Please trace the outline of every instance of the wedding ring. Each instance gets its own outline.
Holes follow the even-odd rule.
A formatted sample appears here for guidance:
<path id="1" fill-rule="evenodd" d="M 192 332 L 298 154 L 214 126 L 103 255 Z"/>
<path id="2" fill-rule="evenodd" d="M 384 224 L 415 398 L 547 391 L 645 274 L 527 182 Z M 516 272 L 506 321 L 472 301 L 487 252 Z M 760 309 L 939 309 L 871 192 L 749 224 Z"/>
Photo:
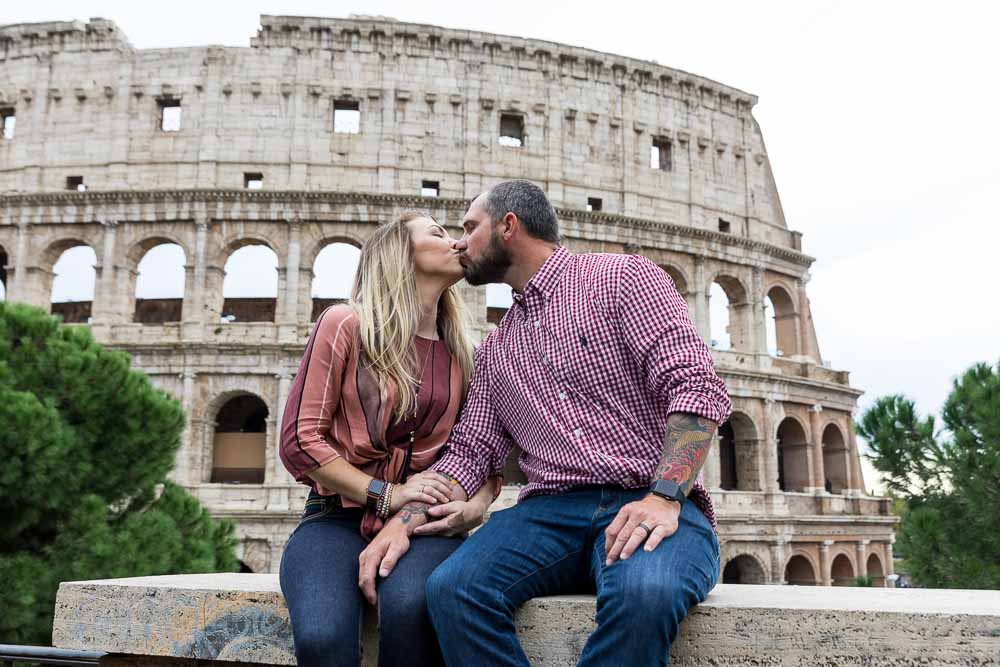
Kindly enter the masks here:
<path id="1" fill-rule="evenodd" d="M 648 526 L 643 523 L 641 523 L 637 526 L 645 530 L 647 534 L 647 538 L 648 538 L 652 531 Z"/>

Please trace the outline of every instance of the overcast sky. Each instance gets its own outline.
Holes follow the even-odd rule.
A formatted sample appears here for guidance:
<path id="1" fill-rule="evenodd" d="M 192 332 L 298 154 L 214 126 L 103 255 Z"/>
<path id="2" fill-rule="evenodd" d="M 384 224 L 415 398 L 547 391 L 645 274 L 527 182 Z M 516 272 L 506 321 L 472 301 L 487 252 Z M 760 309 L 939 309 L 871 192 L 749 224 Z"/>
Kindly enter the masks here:
<path id="1" fill-rule="evenodd" d="M 863 410 L 876 396 L 902 391 L 916 400 L 922 412 L 938 412 L 954 377 L 973 362 L 1000 360 L 1000 298 L 996 280 L 1000 225 L 996 200 L 1000 187 L 1000 88 L 998 80 L 1000 12 L 981 2 L 641 2 L 409 2 L 385 0 L 326 2 L 152 2 L 42 1 L 3 4 L 0 24 L 103 16 L 116 21 L 137 48 L 218 44 L 247 47 L 262 13 L 345 17 L 351 13 L 380 14 L 404 20 L 551 40 L 651 60 L 735 86 L 760 97 L 753 113 L 761 124 L 789 227 L 804 233 L 804 250 L 816 258 L 808 288 L 822 354 L 836 368 L 851 371 L 851 384 L 866 391 L 859 404 Z"/>

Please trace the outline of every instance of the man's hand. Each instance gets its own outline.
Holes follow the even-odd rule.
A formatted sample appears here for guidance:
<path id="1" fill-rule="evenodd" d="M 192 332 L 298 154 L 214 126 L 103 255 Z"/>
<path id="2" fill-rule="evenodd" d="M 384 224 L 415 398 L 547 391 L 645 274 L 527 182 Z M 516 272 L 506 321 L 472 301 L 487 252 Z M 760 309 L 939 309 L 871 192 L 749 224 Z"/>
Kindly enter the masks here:
<path id="1" fill-rule="evenodd" d="M 389 575 L 401 557 L 408 551 L 410 544 L 408 527 L 398 518 L 394 518 L 385 524 L 368 546 L 359 554 L 359 577 L 358 584 L 369 603 L 375 605 L 377 600 L 376 585 L 376 575 L 384 578 Z"/>
<path id="2" fill-rule="evenodd" d="M 430 507 L 427 512 L 429 522 L 419 526 L 414 531 L 415 535 L 437 535 L 452 536 L 464 534 L 481 524 L 489 504 L 475 498 L 468 501 L 454 501 L 441 505 Z"/>
<path id="3" fill-rule="evenodd" d="M 653 551 L 663 539 L 674 534 L 677 530 L 680 504 L 650 494 L 641 500 L 624 505 L 605 532 L 606 565 L 610 565 L 620 558 L 624 560 L 628 558 L 645 542 L 645 551 Z"/>

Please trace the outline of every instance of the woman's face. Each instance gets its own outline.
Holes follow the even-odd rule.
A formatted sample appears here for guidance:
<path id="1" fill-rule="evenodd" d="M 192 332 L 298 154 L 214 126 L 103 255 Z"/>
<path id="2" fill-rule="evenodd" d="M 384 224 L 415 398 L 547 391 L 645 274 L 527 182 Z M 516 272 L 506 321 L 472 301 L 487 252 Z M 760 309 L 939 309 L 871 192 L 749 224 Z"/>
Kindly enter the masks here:
<path id="1" fill-rule="evenodd" d="M 458 258 L 458 253 L 454 247 L 454 241 L 443 227 L 429 217 L 420 217 L 406 223 L 410 231 L 414 252 L 414 260 L 417 279 L 443 280 L 449 286 L 455 283 L 463 277 L 463 269 Z"/>

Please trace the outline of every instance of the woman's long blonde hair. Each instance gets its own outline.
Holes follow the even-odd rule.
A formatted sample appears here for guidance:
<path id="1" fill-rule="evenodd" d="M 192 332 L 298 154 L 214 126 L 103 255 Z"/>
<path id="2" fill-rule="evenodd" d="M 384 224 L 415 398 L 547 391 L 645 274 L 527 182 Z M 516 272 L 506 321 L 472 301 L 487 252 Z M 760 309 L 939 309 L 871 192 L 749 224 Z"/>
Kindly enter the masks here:
<path id="1" fill-rule="evenodd" d="M 413 244 L 408 222 L 420 218 L 433 218 L 425 212 L 409 210 L 403 213 L 393 222 L 380 226 L 363 245 L 352 291 L 351 304 L 359 316 L 359 335 L 364 361 L 374 373 L 380 386 L 384 388 L 391 384 L 398 388 L 399 401 L 394 413 L 396 420 L 401 419 L 415 407 L 419 370 L 414 339 L 418 328 L 421 308 L 416 282 Z M 444 290 L 438 305 L 437 327 L 450 352 L 460 365 L 463 376 L 463 398 L 467 390 L 473 367 L 472 346 L 468 336 L 466 309 L 455 285 Z"/>

